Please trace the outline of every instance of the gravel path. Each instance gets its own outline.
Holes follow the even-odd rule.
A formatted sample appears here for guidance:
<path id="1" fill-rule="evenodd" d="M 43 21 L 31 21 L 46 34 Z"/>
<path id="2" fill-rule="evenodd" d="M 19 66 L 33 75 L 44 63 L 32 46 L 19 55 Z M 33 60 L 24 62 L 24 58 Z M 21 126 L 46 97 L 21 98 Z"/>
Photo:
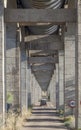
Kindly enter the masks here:
<path id="1" fill-rule="evenodd" d="M 67 130 L 67 129 L 64 125 L 62 121 L 62 119 L 57 116 L 56 111 L 53 106 L 49 103 L 48 102 L 47 106 L 44 106 L 40 107 L 39 105 L 34 107 L 32 111 L 32 116 L 28 119 L 27 120 L 24 125 L 22 129 L 23 130 Z"/>

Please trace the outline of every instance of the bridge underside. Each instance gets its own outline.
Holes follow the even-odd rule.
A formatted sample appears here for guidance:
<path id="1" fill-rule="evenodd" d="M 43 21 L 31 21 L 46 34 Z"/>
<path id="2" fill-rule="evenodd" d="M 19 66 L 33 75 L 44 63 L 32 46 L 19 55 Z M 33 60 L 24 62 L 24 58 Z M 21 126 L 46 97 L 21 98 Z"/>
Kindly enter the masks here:
<path id="1" fill-rule="evenodd" d="M 64 114 L 65 116 L 74 114 L 75 118 L 76 129 L 81 128 L 81 122 L 80 124 L 81 116 L 81 89 L 80 85 L 81 81 L 81 55 L 80 51 L 81 45 L 81 5 L 81 0 L 48 0 L 50 1 L 42 0 L 33 0 L 29 1 L 25 0 L 4 0 L 0 0 L 0 113 L 3 113 L 3 119 L 5 114 L 6 108 L 6 104 L 12 104 L 12 106 L 16 108 L 18 107 L 22 110 L 23 106 L 25 106 L 27 110 L 29 106 L 35 104 L 44 96 L 48 97 L 57 110 L 62 109 L 64 110 Z M 72 113 L 71 101 L 74 101 L 75 104 L 74 109 L 74 113 Z M 9 94 L 11 94 L 13 98 L 12 102 L 11 100 L 6 99 Z"/>

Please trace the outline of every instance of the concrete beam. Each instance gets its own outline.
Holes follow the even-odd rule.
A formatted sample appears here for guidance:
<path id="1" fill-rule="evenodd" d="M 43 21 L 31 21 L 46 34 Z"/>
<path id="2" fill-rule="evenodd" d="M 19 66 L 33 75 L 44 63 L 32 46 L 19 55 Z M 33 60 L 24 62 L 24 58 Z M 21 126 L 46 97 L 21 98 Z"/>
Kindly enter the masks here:
<path id="1" fill-rule="evenodd" d="M 58 56 L 58 51 L 54 50 L 40 50 L 42 51 L 38 50 L 31 50 L 30 49 L 29 54 L 31 57 L 36 56 L 40 55 L 38 56 L 45 55 L 53 55 Z"/>
<path id="2" fill-rule="evenodd" d="M 25 42 L 27 43 L 31 43 L 29 42 L 33 43 L 37 43 L 40 42 L 40 44 L 43 43 L 47 43 L 45 42 L 49 43 L 58 41 L 59 43 L 61 40 L 61 36 L 54 34 L 56 35 L 30 35 L 25 37 Z"/>
<path id="3" fill-rule="evenodd" d="M 41 78 L 45 79 L 49 79 L 48 80 L 52 77 L 53 71 L 47 71 L 45 72 L 41 71 L 37 71 L 35 72 L 34 73 L 34 74 L 37 80 L 38 79 L 42 79 Z"/>
<path id="4" fill-rule="evenodd" d="M 46 71 L 54 70 L 55 66 L 56 65 L 50 64 L 45 64 L 41 65 L 38 65 L 30 67 L 32 68 L 32 71 L 37 71 L 48 70 Z"/>
<path id="5" fill-rule="evenodd" d="M 45 83 L 48 82 L 46 83 L 50 82 L 50 77 L 49 80 L 47 79 L 40 78 L 42 79 L 37 79 L 39 83 Z"/>
<path id="6" fill-rule="evenodd" d="M 33 73 L 35 74 L 35 76 L 43 77 L 44 76 L 48 77 L 54 73 L 51 71 L 45 71 L 47 72 L 41 71 L 37 71 Z"/>
<path id="7" fill-rule="evenodd" d="M 47 74 L 49 73 L 45 73 L 45 74 L 45 76 L 43 72 L 42 74 L 38 75 L 40 74 L 35 74 L 36 79 L 39 80 L 45 79 L 49 81 L 50 78 L 52 77 L 52 73 L 47 76 L 46 75 Z"/>
<path id="8" fill-rule="evenodd" d="M 38 80 L 38 82 L 41 87 L 42 88 L 46 88 L 47 90 L 49 83 L 50 82 L 39 82 Z"/>
<path id="9" fill-rule="evenodd" d="M 50 56 L 46 57 L 29 57 L 29 62 L 30 64 L 43 63 L 58 63 L 58 57 L 55 57 Z"/>
<path id="10" fill-rule="evenodd" d="M 56 35 L 54 36 L 48 36 L 41 38 L 33 40 L 29 41 L 31 42 L 26 42 L 27 44 L 26 45 L 27 49 L 32 50 L 63 50 L 64 48 L 64 44 L 62 40 L 61 42 L 61 37 Z"/>
<path id="11" fill-rule="evenodd" d="M 49 22 L 55 24 L 63 24 L 67 22 L 76 22 L 76 15 L 77 17 L 76 13 L 76 9 L 54 9 L 56 10 L 50 9 L 5 9 L 5 22 L 16 23 L 27 23 L 25 24 L 30 25 L 38 23 L 45 23 Z"/>

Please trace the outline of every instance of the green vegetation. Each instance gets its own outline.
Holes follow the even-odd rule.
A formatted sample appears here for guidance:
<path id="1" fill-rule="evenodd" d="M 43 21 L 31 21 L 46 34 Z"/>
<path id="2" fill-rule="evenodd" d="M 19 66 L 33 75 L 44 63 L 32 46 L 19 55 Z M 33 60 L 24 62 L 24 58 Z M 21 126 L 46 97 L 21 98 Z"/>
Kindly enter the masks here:
<path id="1" fill-rule="evenodd" d="M 63 109 L 59 109 L 59 115 L 62 116 L 64 115 L 64 110 Z"/>
<path id="2" fill-rule="evenodd" d="M 73 129 L 75 128 L 75 120 L 74 116 L 68 116 L 64 119 L 64 123 L 66 127 Z"/>
<path id="3" fill-rule="evenodd" d="M 13 101 L 13 95 L 9 92 L 7 92 L 7 103 L 11 104 Z"/>
<path id="4" fill-rule="evenodd" d="M 69 122 L 73 120 L 74 117 L 72 116 L 68 116 L 66 117 L 65 117 L 64 121 L 66 122 L 70 121 Z"/>
<path id="5" fill-rule="evenodd" d="M 50 93 L 48 96 L 48 101 L 50 101 Z"/>

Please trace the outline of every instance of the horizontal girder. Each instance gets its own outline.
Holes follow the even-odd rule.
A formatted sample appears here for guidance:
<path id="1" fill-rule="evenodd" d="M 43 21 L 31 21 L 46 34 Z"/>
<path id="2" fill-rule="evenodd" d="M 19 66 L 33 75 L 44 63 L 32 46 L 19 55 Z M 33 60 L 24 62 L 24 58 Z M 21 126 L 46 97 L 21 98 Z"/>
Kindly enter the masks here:
<path id="1" fill-rule="evenodd" d="M 45 70 L 49 71 L 50 70 L 54 70 L 55 69 L 55 65 L 51 64 L 44 64 L 42 65 L 32 65 L 31 67 L 33 72 L 34 71 L 40 71 Z"/>
<path id="2" fill-rule="evenodd" d="M 58 63 L 58 57 L 57 56 L 55 57 L 49 56 L 47 57 L 29 57 L 29 62 L 30 64 L 43 63 Z"/>
<path id="3" fill-rule="evenodd" d="M 62 41 L 60 36 L 56 35 L 50 35 L 52 36 L 48 36 L 41 38 L 33 40 L 32 41 L 32 37 L 30 42 L 26 42 L 26 48 L 29 50 L 63 50 L 64 49 L 64 45 L 63 41 Z"/>
<path id="4" fill-rule="evenodd" d="M 5 22 L 12 23 L 27 23 L 25 24 L 30 25 L 38 23 L 49 23 L 47 22 L 59 25 L 60 24 L 65 24 L 67 22 L 76 22 L 76 19 L 77 13 L 76 9 L 6 9 L 4 10 L 5 16 Z"/>

